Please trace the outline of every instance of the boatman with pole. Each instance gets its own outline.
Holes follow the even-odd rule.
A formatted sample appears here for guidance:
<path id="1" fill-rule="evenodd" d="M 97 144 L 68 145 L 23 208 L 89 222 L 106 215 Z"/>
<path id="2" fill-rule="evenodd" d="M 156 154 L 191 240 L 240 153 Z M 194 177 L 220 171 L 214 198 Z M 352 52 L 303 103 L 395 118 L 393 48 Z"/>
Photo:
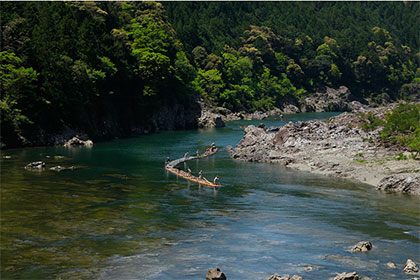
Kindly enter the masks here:
<path id="1" fill-rule="evenodd" d="M 203 172 L 201 169 L 198 174 L 199 175 L 198 178 L 201 179 L 202 179 Z"/>
<path id="2" fill-rule="evenodd" d="M 214 179 L 214 183 L 215 185 L 219 185 L 219 176 L 216 176 Z"/>

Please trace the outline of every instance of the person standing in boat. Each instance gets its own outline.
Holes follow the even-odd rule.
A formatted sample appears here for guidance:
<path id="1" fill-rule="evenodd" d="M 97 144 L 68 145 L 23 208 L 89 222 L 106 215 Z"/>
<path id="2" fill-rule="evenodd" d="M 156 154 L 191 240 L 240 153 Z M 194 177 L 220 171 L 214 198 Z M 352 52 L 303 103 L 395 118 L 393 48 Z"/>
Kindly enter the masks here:
<path id="1" fill-rule="evenodd" d="M 219 176 L 216 176 L 214 179 L 214 183 L 215 185 L 219 185 Z"/>
<path id="2" fill-rule="evenodd" d="M 192 172 L 190 168 L 188 168 L 188 176 L 192 176 Z"/>
<path id="3" fill-rule="evenodd" d="M 170 162 L 170 158 L 168 156 L 165 161 L 165 163 L 166 167 L 169 163 Z"/>
<path id="4" fill-rule="evenodd" d="M 211 150 L 212 152 L 216 149 L 215 142 L 211 143 Z"/>
<path id="5" fill-rule="evenodd" d="M 184 159 L 187 159 L 189 155 L 189 152 L 186 152 L 184 156 Z"/>
<path id="6" fill-rule="evenodd" d="M 201 169 L 198 174 L 199 175 L 198 178 L 201 179 L 202 179 L 203 172 Z"/>
<path id="7" fill-rule="evenodd" d="M 199 156 L 199 150 L 197 148 L 196 153 L 197 159 Z"/>

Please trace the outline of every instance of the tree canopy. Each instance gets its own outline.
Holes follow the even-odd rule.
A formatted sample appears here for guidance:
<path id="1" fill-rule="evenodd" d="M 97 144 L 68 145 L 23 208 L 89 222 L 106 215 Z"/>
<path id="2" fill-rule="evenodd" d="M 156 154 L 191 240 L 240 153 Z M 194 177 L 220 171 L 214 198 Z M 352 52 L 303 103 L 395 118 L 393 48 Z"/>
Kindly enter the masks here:
<path id="1" fill-rule="evenodd" d="M 2 2 L 0 9 L 2 15 L 1 58 L 1 141 L 9 145 L 23 145 L 28 135 L 53 133 L 67 126 L 96 136 L 111 128 L 110 123 L 119 124 L 118 131 L 129 132 L 131 126 L 143 121 L 165 103 L 173 104 L 185 99 L 201 98 L 211 105 L 223 106 L 234 111 L 264 110 L 281 106 L 286 102 L 294 102 L 326 85 L 336 87 L 343 85 L 348 86 L 354 94 L 378 101 L 384 92 L 393 99 L 404 96 L 418 87 L 412 85 L 420 82 L 418 26 L 419 4 L 415 2 L 146 2 L 71 2 Z"/>

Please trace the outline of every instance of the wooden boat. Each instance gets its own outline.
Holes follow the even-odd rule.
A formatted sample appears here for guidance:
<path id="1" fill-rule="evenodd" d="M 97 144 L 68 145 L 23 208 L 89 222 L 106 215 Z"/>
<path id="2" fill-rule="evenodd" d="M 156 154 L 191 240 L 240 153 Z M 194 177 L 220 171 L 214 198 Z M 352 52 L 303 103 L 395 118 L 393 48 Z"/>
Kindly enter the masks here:
<path id="1" fill-rule="evenodd" d="M 198 183 L 207 187 L 217 188 L 222 186 L 223 185 L 218 185 L 214 184 L 211 182 L 205 179 L 201 179 L 197 177 L 193 176 L 189 176 L 188 174 L 182 174 L 187 172 L 178 173 L 170 171 L 173 173 L 178 176 L 188 180 L 192 182 Z"/>
<path id="2" fill-rule="evenodd" d="M 204 178 L 200 178 L 190 175 L 186 172 L 182 170 L 176 168 L 177 165 L 184 162 L 191 160 L 209 157 L 210 156 L 215 154 L 218 150 L 217 148 L 212 151 L 207 151 L 201 155 L 188 157 L 189 158 L 182 158 L 174 160 L 168 163 L 165 167 L 166 170 L 174 174 L 190 181 L 195 182 L 208 187 L 221 187 L 222 185 L 215 184 L 211 182 Z"/>

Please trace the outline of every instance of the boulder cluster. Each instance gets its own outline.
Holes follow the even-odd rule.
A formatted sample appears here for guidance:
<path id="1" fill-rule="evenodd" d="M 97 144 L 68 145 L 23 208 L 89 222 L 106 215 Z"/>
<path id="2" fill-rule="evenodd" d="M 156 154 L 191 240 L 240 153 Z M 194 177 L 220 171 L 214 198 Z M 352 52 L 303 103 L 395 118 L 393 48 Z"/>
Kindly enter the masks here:
<path id="1" fill-rule="evenodd" d="M 359 276 L 357 272 L 343 272 L 341 273 L 337 273 L 333 280 L 350 280 L 371 279 Z M 209 268 L 206 276 L 206 280 L 226 280 L 227 278 L 225 274 L 221 272 L 219 268 Z M 361 241 L 355 245 L 351 251 L 354 252 L 364 252 L 369 251 L 372 247 L 371 242 L 367 241 Z M 303 280 L 302 276 L 296 275 L 291 276 L 289 275 L 280 275 L 276 273 L 267 278 L 269 280 Z M 408 274 L 413 274 L 419 272 L 419 269 L 416 263 L 408 258 L 403 271 Z M 390 269 L 396 269 L 396 264 L 390 262 L 385 265 Z M 415 278 L 410 278 L 413 280 L 419 280 L 416 276 Z"/>

